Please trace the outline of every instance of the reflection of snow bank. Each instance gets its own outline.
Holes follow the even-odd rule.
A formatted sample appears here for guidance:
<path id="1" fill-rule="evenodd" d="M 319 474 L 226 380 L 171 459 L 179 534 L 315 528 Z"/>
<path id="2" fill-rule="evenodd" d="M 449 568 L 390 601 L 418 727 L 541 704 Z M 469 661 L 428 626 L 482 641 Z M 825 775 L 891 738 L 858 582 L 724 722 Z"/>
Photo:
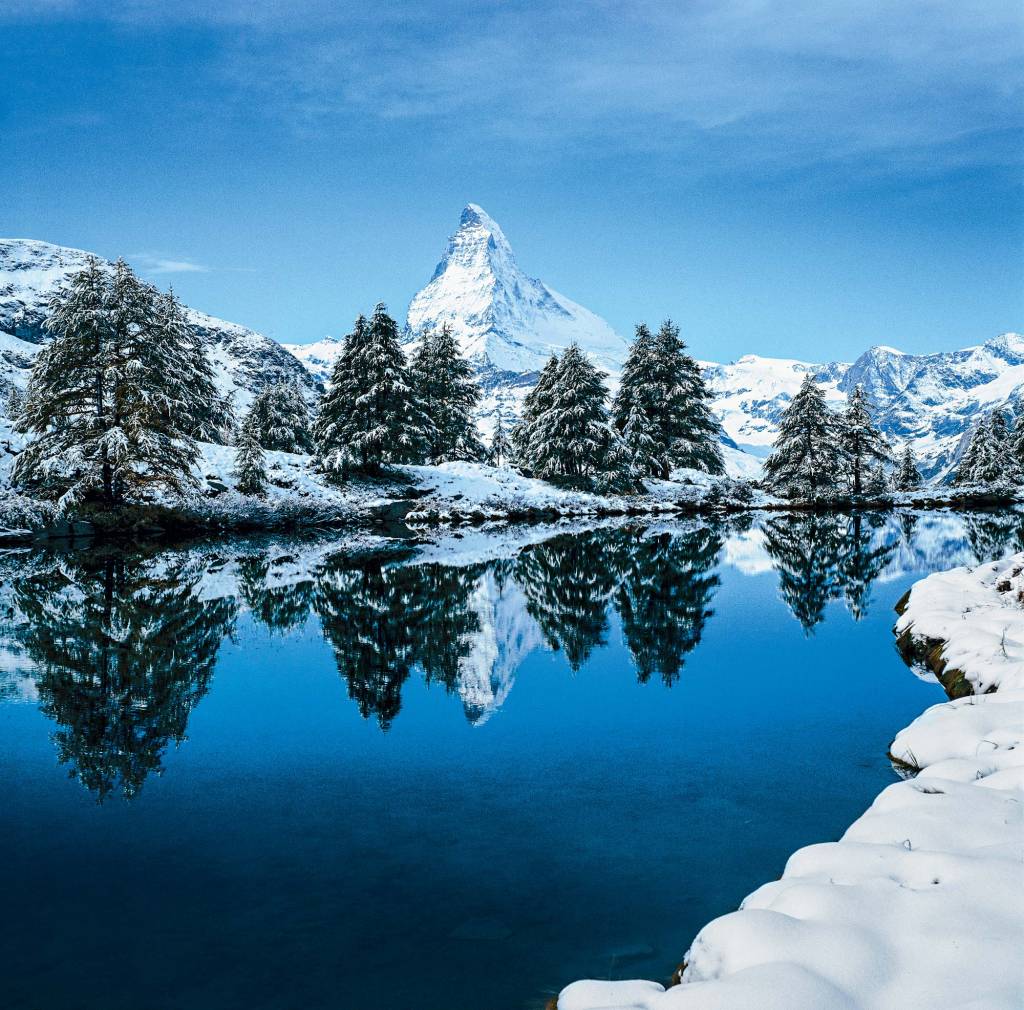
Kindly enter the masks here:
<path id="1" fill-rule="evenodd" d="M 1024 1007 L 1024 973 L 1018 951 L 1024 932 L 1024 875 L 1021 846 L 1024 830 L 1024 613 L 1018 593 L 1024 588 L 1024 553 L 1008 560 L 936 574 L 916 583 L 897 629 L 944 641 L 944 656 L 978 688 L 1000 690 L 933 706 L 898 735 L 892 745 L 893 756 L 922 770 L 915 778 L 889 786 L 838 842 L 806 847 L 791 856 L 782 879 L 762 886 L 745 900 L 740 911 L 718 918 L 703 929 L 687 953 L 682 984 L 667 990 L 653 982 L 577 982 L 561 992 L 558 1010 L 1002 1010 Z"/>

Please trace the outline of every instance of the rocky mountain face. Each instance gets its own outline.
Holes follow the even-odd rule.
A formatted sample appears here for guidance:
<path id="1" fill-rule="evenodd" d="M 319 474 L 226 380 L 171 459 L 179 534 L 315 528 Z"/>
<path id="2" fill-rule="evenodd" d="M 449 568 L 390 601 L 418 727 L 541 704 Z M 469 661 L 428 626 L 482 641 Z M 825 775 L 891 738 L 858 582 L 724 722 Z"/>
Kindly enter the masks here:
<path id="1" fill-rule="evenodd" d="M 83 268 L 89 252 L 32 240 L 0 239 L 0 384 L 25 386 L 29 370 L 40 345 L 47 339 L 44 324 L 49 298 L 69 275 Z M 307 369 L 279 343 L 244 326 L 224 321 L 190 308 L 186 313 L 190 324 L 206 343 L 221 392 L 231 395 L 237 408 L 245 409 L 256 391 L 273 382 L 289 380 L 297 382 L 313 399 L 317 392 L 317 382 Z"/>

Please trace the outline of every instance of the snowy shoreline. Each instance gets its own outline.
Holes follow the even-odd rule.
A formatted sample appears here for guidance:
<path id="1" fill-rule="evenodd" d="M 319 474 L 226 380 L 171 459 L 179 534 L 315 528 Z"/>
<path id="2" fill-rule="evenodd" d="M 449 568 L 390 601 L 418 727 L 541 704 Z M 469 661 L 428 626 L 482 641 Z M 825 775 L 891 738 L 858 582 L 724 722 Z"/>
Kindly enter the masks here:
<path id="1" fill-rule="evenodd" d="M 1024 869 L 1022 865 L 1024 756 L 1024 552 L 1007 559 L 934 574 L 915 583 L 903 601 L 895 630 L 908 661 L 958 675 L 946 679 L 971 693 L 931 707 L 895 736 L 889 755 L 907 778 L 886 788 L 838 842 L 808 846 L 791 855 L 781 879 L 764 885 L 746 898 L 740 909 L 706 925 L 694 940 L 672 988 L 649 981 L 580 981 L 567 986 L 550 1005 L 555 1010 L 824 1010 L 1012 1010 L 1024 1004 L 1024 971 L 1017 956 L 1024 933 Z"/>
<path id="2" fill-rule="evenodd" d="M 782 512 L 966 508 L 984 509 L 1014 503 L 1014 493 L 983 488 L 943 488 L 877 497 L 842 498 L 806 502 L 772 497 L 737 479 L 711 477 L 696 469 L 675 471 L 672 480 L 646 480 L 646 494 L 611 496 L 570 489 L 520 474 L 510 468 L 468 462 L 400 467 L 378 480 L 356 479 L 340 484 L 331 483 L 313 469 L 308 455 L 267 451 L 268 485 L 263 499 L 240 495 L 234 488 L 234 449 L 205 443 L 195 474 L 198 492 L 190 501 L 164 500 L 154 508 L 127 509 L 121 516 L 98 513 L 65 517 L 72 523 L 58 520 L 50 507 L 10 491 L 0 498 L 0 541 L 16 542 L 90 535 L 99 531 L 115 535 L 153 532 L 153 528 L 177 534 L 245 533 L 304 528 L 368 528 L 397 524 L 410 530 L 491 523 L 543 522 L 561 519 L 608 516 L 711 515 L 741 512 L 778 511 Z"/>

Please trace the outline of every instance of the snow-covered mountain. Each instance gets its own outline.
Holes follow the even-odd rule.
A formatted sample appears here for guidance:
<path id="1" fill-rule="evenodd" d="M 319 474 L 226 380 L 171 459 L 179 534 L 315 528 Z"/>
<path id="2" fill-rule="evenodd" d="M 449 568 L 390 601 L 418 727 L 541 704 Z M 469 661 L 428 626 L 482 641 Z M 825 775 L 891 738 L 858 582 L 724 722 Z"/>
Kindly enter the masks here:
<path id="1" fill-rule="evenodd" d="M 48 338 L 43 326 L 49 298 L 70 274 L 82 269 L 89 255 L 86 251 L 26 239 L 0 239 L 0 388 L 12 384 L 24 387 L 31 364 L 40 345 Z M 258 390 L 273 382 L 291 380 L 298 382 L 312 398 L 316 392 L 316 380 L 281 344 L 244 326 L 218 319 L 188 307 L 187 317 L 191 325 L 206 342 L 220 392 L 232 395 L 236 407 L 244 409 Z"/>
<path id="2" fill-rule="evenodd" d="M 299 360 L 318 382 L 327 383 L 336 362 L 341 353 L 343 345 L 343 340 L 332 336 L 325 336 L 319 340 L 308 344 L 285 343 L 281 345 Z"/>
<path id="3" fill-rule="evenodd" d="M 875 406 L 879 424 L 895 443 L 910 440 L 927 476 L 942 477 L 958 459 L 967 435 L 980 418 L 996 407 L 1017 411 L 1024 400 L 1024 335 L 1007 332 L 972 348 L 926 355 L 909 355 L 887 346 L 873 346 L 851 364 L 839 362 L 820 364 L 747 355 L 728 365 L 704 363 L 715 397 L 715 407 L 727 435 L 742 449 L 756 456 L 766 456 L 777 433 L 780 416 L 808 373 L 815 375 L 833 409 L 841 409 L 856 384 L 862 384 Z"/>
<path id="4" fill-rule="evenodd" d="M 465 355 L 483 372 L 525 373 L 538 371 L 553 352 L 560 351 L 576 340 L 594 362 L 608 372 L 619 373 L 627 351 L 626 341 L 598 316 L 526 274 L 519 267 L 507 239 L 498 224 L 478 205 L 470 204 L 463 210 L 457 231 L 451 237 L 429 283 L 412 298 L 407 315 L 407 341 L 413 343 L 424 330 L 450 324 Z"/>

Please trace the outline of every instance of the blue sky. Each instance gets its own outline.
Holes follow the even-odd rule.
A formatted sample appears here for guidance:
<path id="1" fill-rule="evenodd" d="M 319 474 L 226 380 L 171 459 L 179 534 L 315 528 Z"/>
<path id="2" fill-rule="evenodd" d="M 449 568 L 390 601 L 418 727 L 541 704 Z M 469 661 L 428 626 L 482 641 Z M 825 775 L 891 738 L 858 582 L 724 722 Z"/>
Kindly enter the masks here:
<path id="1" fill-rule="evenodd" d="M 920 351 L 953 349 L 1023 325 L 1024 195 L 1021 188 L 1022 16 L 1017 0 L 904 0 L 530 3 L 487 0 L 380 4 L 265 0 L 93 2 L 89 0 L 0 0 L 0 31 L 7 56 L 0 66 L 0 234 L 41 239 L 126 257 L 198 307 L 292 342 L 343 333 L 355 314 L 383 298 L 401 318 L 411 295 L 426 282 L 463 205 L 476 201 L 502 224 L 523 268 L 630 333 L 635 320 L 675 317 L 696 354 L 724 360 L 749 352 L 816 359 L 849 358 L 874 342 Z"/>

